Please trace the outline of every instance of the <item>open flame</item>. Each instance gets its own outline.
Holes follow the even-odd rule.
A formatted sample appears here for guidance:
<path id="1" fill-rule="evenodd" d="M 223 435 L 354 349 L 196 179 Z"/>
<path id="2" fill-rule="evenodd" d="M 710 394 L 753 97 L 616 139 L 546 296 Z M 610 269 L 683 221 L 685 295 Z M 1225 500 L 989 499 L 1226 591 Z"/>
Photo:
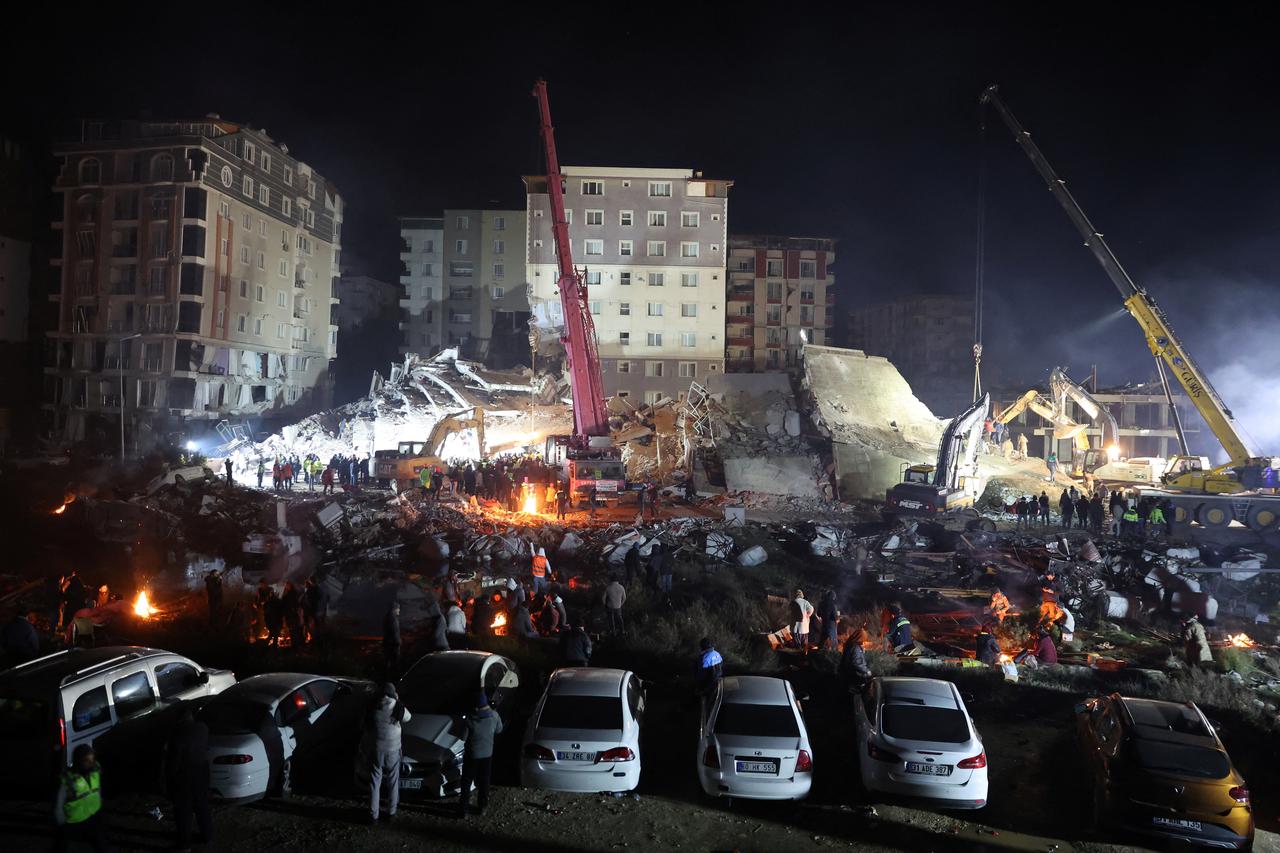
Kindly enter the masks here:
<path id="1" fill-rule="evenodd" d="M 1237 634 L 1227 634 L 1227 641 L 1234 647 L 1241 648 L 1253 648 L 1258 645 L 1255 641 L 1244 632 Z"/>
<path id="2" fill-rule="evenodd" d="M 535 496 L 532 491 L 526 491 L 521 508 L 521 512 L 529 514 L 537 514 L 537 501 Z"/>
<path id="3" fill-rule="evenodd" d="M 1013 658 L 1010 654 L 1006 653 L 1001 653 L 998 659 L 998 663 L 1001 665 L 1012 663 L 1015 662 Z"/>
<path id="4" fill-rule="evenodd" d="M 494 617 L 490 626 L 495 636 L 505 636 L 507 632 L 507 624 L 508 620 L 505 612 L 499 611 Z"/>
<path id="5" fill-rule="evenodd" d="M 67 493 L 64 498 L 64 500 L 60 506 L 51 511 L 51 514 L 56 515 L 61 515 L 65 512 L 67 507 L 76 500 L 76 495 L 73 493 Z"/>
<path id="6" fill-rule="evenodd" d="M 151 604 L 145 589 L 138 594 L 133 607 L 134 614 L 141 618 L 147 619 L 159 612 Z"/>

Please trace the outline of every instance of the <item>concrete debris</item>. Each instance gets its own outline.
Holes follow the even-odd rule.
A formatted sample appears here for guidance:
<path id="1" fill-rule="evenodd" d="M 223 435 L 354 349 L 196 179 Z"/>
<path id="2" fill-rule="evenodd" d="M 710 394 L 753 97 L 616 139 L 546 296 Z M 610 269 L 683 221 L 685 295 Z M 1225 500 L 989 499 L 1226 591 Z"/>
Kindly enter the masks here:
<path id="1" fill-rule="evenodd" d="M 759 565 L 765 562 L 768 556 L 766 550 L 761 545 L 756 545 L 747 549 L 738 555 L 736 559 L 739 565 L 746 567 L 750 567 Z"/>

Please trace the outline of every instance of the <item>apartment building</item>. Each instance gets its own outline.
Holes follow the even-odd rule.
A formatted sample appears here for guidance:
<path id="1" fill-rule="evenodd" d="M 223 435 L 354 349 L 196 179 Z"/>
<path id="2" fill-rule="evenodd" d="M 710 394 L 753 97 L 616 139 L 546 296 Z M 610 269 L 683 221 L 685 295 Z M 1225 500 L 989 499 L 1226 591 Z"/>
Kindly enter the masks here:
<path id="1" fill-rule="evenodd" d="M 707 178 L 694 170 L 566 166 L 562 170 L 567 218 L 575 265 L 585 270 L 590 308 L 596 331 L 606 394 L 630 397 L 638 404 L 667 396 L 676 398 L 687 392 L 690 383 L 724 371 L 724 313 L 728 194 L 733 181 Z M 545 176 L 526 176 L 531 309 L 539 329 L 551 335 L 564 321 L 557 288 L 558 274 Z"/>
<path id="2" fill-rule="evenodd" d="M 62 195 L 61 250 L 53 262 L 60 274 L 58 288 L 48 297 L 57 304 L 57 327 L 47 334 L 45 402 L 55 434 L 69 441 L 130 426 L 131 448 L 143 448 L 148 437 L 200 433 L 224 418 L 292 419 L 329 403 L 330 363 L 336 356 L 336 315 L 343 203 L 333 185 L 264 132 L 211 115 L 196 121 L 83 122 L 80 139 L 59 144 L 54 153 L 63 161 L 54 189 Z"/>
<path id="3" fill-rule="evenodd" d="M 444 325 L 446 345 L 459 346 L 463 357 L 487 360 L 495 341 L 514 332 L 527 340 L 528 301 L 524 244 L 527 214 L 521 210 L 446 209 L 444 213 L 444 277 L 445 311 Z"/>
<path id="4" fill-rule="evenodd" d="M 726 369 L 730 372 L 767 372 L 798 369 L 804 344 L 831 344 L 830 333 L 833 324 L 835 240 L 831 238 L 809 238 L 768 235 L 730 235 L 726 300 Z"/>
<path id="5" fill-rule="evenodd" d="M 28 330 L 32 305 L 34 211 L 38 184 L 34 161 L 27 149 L 8 137 L 0 136 L 0 358 L 6 366 L 0 374 L 0 453 L 30 408 L 30 400 L 38 383 L 38 374 L 33 376 L 32 347 Z"/>
<path id="6" fill-rule="evenodd" d="M 849 347 L 890 359 L 912 387 L 913 393 L 940 417 L 954 417 L 972 403 L 973 372 L 974 304 L 972 297 L 945 295 L 921 295 L 870 304 L 853 310 L 848 315 L 847 343 Z"/>
<path id="7" fill-rule="evenodd" d="M 432 355 L 444 346 L 443 299 L 443 253 L 444 242 L 443 217 L 400 217 L 401 244 L 400 248 L 402 296 L 399 301 L 402 312 L 400 326 L 402 338 L 401 353 L 413 352 L 425 355 Z"/>

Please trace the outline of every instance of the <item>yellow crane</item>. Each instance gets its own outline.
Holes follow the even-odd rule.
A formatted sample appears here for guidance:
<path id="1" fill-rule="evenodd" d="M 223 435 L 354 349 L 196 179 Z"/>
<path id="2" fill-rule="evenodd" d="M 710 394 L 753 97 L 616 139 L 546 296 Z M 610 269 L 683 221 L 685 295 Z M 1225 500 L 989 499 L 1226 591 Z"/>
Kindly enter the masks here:
<path id="1" fill-rule="evenodd" d="M 1270 532 L 1280 527 L 1280 459 L 1258 454 L 1242 434 L 1232 414 L 1173 331 L 1169 321 L 1152 296 L 1134 282 L 1042 153 L 999 96 L 994 84 L 981 93 L 980 104 L 992 106 L 1011 132 L 1123 298 L 1124 306 L 1140 326 L 1155 360 L 1179 437 L 1182 452 L 1173 458 L 1161 478 L 1162 488 L 1151 493 L 1172 503 L 1177 521 L 1195 521 L 1207 527 L 1224 527 L 1236 520 L 1259 532 Z M 1205 458 L 1189 455 L 1168 379 L 1171 372 L 1228 455 L 1228 462 L 1212 468 Z"/>

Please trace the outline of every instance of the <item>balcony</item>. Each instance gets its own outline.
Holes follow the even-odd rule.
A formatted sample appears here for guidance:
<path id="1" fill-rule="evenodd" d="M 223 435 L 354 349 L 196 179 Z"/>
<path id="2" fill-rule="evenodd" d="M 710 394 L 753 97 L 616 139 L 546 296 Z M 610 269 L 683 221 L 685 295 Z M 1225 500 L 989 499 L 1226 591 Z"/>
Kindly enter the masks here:
<path id="1" fill-rule="evenodd" d="M 306 287 L 306 282 L 303 278 L 299 277 L 295 277 L 294 282 L 294 287 L 301 289 Z"/>
<path id="2" fill-rule="evenodd" d="M 754 347 L 755 343 L 753 336 L 728 336 L 727 341 L 728 345 L 731 346 Z"/>
<path id="3" fill-rule="evenodd" d="M 739 289 L 735 288 L 728 293 L 728 301 L 733 302 L 753 302 L 755 298 L 754 288 L 746 289 Z"/>
<path id="4" fill-rule="evenodd" d="M 746 358 L 740 359 L 730 359 L 726 360 L 725 364 L 727 372 L 753 372 L 755 368 L 754 359 Z"/>

